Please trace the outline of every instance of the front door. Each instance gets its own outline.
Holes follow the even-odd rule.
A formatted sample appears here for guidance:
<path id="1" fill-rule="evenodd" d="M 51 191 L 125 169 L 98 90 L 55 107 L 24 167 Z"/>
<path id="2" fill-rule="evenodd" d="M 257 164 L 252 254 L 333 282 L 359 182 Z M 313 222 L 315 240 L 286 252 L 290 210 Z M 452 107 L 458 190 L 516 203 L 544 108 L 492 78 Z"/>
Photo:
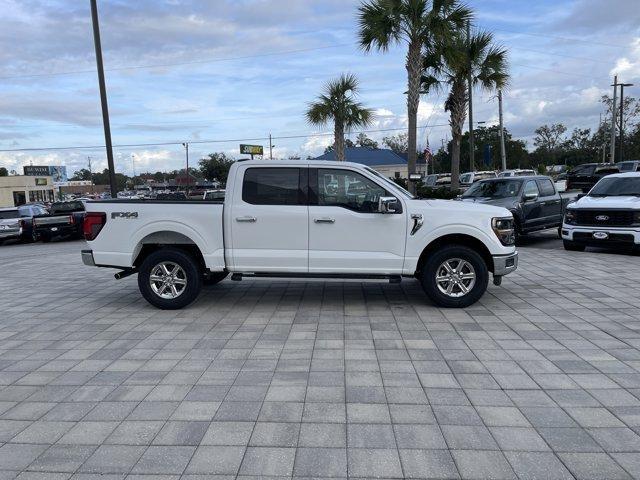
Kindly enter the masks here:
<path id="1" fill-rule="evenodd" d="M 524 220 L 523 230 L 527 230 L 534 229 L 540 225 L 542 213 L 541 208 L 541 203 L 539 200 L 540 192 L 535 180 L 530 180 L 525 183 L 523 190 L 523 201 L 522 205 Z M 531 200 L 526 200 L 525 195 L 536 195 L 536 198 Z"/>
<path id="2" fill-rule="evenodd" d="M 243 187 L 234 190 L 234 197 L 230 203 L 232 209 L 230 217 L 232 238 L 224 241 L 230 241 L 232 264 L 229 268 L 237 272 L 289 272 L 304 273 L 308 272 L 308 208 L 306 195 L 307 187 L 307 168 L 271 167 L 248 167 L 244 169 L 239 169 L 235 181 Z"/>
<path id="3" fill-rule="evenodd" d="M 378 213 L 378 202 L 380 197 L 392 195 L 376 182 L 353 170 L 339 168 L 323 169 L 309 169 L 309 190 L 311 198 L 309 208 L 309 273 L 363 274 L 400 274 L 403 268 L 407 225 L 406 215 L 403 211 L 401 200 L 397 200 L 398 212 L 385 214 Z"/>

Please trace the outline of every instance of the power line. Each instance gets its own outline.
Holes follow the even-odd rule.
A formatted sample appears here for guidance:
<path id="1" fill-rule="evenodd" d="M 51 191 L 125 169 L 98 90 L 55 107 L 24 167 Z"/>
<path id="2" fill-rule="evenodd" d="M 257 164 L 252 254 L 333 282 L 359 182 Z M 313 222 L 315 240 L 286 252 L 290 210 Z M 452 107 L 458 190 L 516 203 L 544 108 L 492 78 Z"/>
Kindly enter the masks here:
<path id="1" fill-rule="evenodd" d="M 42 151 L 86 150 L 99 149 L 105 148 L 104 145 L 93 145 L 91 146 L 74 146 L 52 147 L 40 147 L 12 149 L 0 149 L 0 152 L 15 152 Z M 265 137 L 244 138 L 228 139 L 196 140 L 189 140 L 189 144 L 231 143 L 234 142 L 257 141 L 268 141 L 270 137 Z M 146 143 L 112 145 L 115 148 L 148 147 L 182 145 L 185 141 L 172 141 L 168 142 Z M 306 138 L 317 136 L 333 136 L 335 133 L 311 133 L 307 134 L 272 136 L 271 140 L 280 140 Z M 358 130 L 352 133 L 375 133 L 397 131 L 404 131 L 407 127 L 401 127 L 397 128 L 373 129 Z M 431 125 L 430 128 L 441 127 L 449 127 L 449 124 L 439 124 L 435 125 Z M 425 128 L 425 124 L 416 128 Z"/>
<path id="2" fill-rule="evenodd" d="M 116 71 L 158 68 L 178 66 L 213 63 L 228 61 L 257 58 L 307 52 L 353 45 L 355 43 L 345 43 L 324 46 L 264 53 L 244 56 L 228 57 L 180 62 L 174 62 L 159 64 L 152 64 L 114 67 L 105 69 L 105 71 Z M 22 74 L 16 75 L 0 76 L 0 79 L 13 79 L 58 76 L 81 74 L 95 73 L 95 69 L 83 70 L 34 74 Z"/>
<path id="3" fill-rule="evenodd" d="M 504 32 L 513 34 L 539 37 L 543 38 L 560 40 L 572 42 L 576 42 L 585 43 L 610 47 L 627 49 L 630 46 L 626 45 L 614 44 L 589 40 L 585 40 L 581 38 L 556 36 L 548 34 L 536 33 L 520 31 L 512 31 L 503 29 L 495 28 L 491 28 L 491 30 Z"/>

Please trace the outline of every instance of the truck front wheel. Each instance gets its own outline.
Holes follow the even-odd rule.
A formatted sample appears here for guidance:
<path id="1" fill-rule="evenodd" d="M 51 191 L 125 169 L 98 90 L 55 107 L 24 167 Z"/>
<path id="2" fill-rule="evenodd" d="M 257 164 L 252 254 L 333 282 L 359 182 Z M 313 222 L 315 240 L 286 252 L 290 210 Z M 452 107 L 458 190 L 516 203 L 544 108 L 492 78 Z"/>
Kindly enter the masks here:
<path id="1" fill-rule="evenodd" d="M 161 309 L 171 310 L 185 307 L 196 299 L 202 287 L 202 274 L 198 265 L 192 257 L 183 251 L 172 248 L 165 248 L 152 253 L 144 260 L 138 271 L 138 286 L 144 298 L 151 304 Z"/>
<path id="2" fill-rule="evenodd" d="M 476 251 L 464 246 L 449 246 L 433 252 L 427 260 L 422 271 L 420 280 L 423 288 L 428 297 L 439 306 L 450 308 L 463 308 L 471 305 L 481 298 L 487 289 L 489 274 L 487 266 L 483 258 Z"/>

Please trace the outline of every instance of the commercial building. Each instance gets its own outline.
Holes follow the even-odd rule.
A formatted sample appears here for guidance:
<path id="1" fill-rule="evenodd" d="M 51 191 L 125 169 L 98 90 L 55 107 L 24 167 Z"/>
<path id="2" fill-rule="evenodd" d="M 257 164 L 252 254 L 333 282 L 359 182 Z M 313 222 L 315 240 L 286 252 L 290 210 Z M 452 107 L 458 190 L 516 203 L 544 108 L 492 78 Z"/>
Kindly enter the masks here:
<path id="1" fill-rule="evenodd" d="M 407 158 L 401 156 L 389 149 L 377 149 L 365 147 L 347 147 L 345 150 L 345 160 L 349 162 L 359 163 L 368 166 L 388 178 L 408 178 L 408 169 Z M 424 157 L 418 159 L 416 167 L 418 173 L 425 173 L 425 168 Z M 316 158 L 319 160 L 335 160 L 335 152 L 331 151 Z"/>
<path id="2" fill-rule="evenodd" d="M 15 175 L 13 176 L 0 177 L 0 207 L 11 207 L 20 205 L 31 202 L 53 202 L 55 199 L 55 189 L 52 176 L 31 176 Z"/>

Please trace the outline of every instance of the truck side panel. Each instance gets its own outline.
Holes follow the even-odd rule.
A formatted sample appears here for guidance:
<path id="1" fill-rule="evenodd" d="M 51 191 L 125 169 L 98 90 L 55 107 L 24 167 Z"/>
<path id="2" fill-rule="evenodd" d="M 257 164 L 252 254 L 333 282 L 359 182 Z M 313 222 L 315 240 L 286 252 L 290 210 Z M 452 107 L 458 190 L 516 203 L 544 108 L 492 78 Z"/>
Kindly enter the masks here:
<path id="1" fill-rule="evenodd" d="M 202 254 L 206 267 L 212 271 L 222 271 L 225 267 L 223 233 L 222 225 L 223 205 L 211 203 L 189 202 L 184 203 L 153 201 L 108 201 L 87 203 L 87 212 L 106 212 L 106 224 L 95 240 L 87 243 L 93 251 L 94 260 L 97 265 L 127 268 L 133 266 L 136 258 L 145 244 L 195 244 Z"/>

